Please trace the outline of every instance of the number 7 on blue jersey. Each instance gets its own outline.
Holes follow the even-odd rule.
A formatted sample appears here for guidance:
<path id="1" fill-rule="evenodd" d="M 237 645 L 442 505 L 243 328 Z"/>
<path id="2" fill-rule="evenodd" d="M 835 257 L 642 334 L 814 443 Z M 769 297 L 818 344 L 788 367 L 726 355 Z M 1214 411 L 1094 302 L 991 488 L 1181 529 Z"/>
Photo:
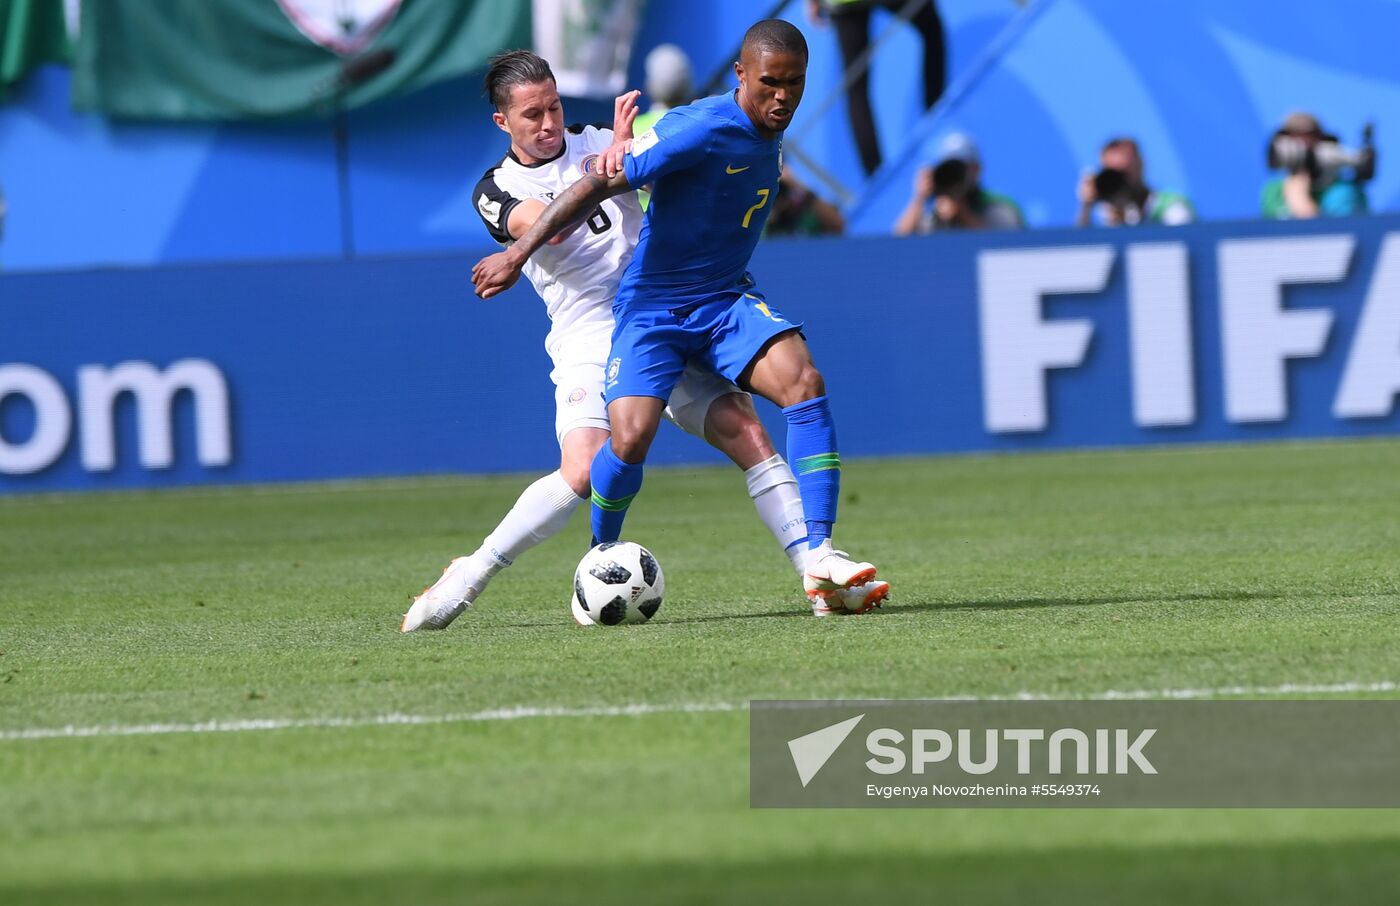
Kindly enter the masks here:
<path id="1" fill-rule="evenodd" d="M 747 210 L 742 222 L 742 226 L 745 230 L 749 228 L 751 219 L 754 214 L 765 206 L 769 198 L 770 190 L 766 188 L 756 190 L 759 197 L 759 201 Z"/>

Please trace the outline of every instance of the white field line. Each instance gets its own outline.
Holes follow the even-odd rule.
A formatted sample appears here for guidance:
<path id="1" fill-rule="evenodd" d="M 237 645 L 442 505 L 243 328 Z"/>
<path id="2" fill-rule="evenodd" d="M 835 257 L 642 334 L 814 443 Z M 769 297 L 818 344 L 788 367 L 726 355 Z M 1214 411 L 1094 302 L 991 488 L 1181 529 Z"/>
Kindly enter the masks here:
<path id="1" fill-rule="evenodd" d="M 1099 693 L 1083 696 L 1026 692 L 1014 693 L 1003 696 L 949 696 L 947 700 L 966 700 L 975 701 L 998 700 L 1035 701 L 1066 700 L 1183 700 L 1234 697 L 1257 697 L 1320 694 L 1346 694 L 1394 692 L 1400 690 L 1400 685 L 1393 681 L 1351 682 L 1331 684 L 1298 684 L 1290 683 L 1271 686 L 1240 686 L 1146 690 L 1107 690 Z"/>
<path id="2" fill-rule="evenodd" d="M 727 712 L 746 710 L 748 703 L 714 703 L 640 704 L 603 707 L 517 707 L 456 714 L 420 715 L 397 713 L 360 717 L 323 717 L 226 720 L 186 723 L 47 727 L 0 730 L 0 742 L 50 739 L 245 732 L 293 729 L 432 725 L 529 719 L 634 716 L 657 714 Z M 951 695 L 938 698 L 951 701 L 1176 700 L 1330 694 L 1387 693 L 1400 690 L 1400 684 L 1393 681 L 1323 684 L 1296 684 L 1145 690 L 1110 690 L 1086 696 L 1024 692 L 995 696 Z"/>
<path id="3" fill-rule="evenodd" d="M 325 717 L 222 720 L 191 723 L 85 726 L 0 730 L 0 741 L 43 739 L 240 732 L 311 728 L 351 728 L 381 726 L 407 726 L 499 721 L 538 718 L 637 716 L 661 713 L 697 713 L 742 710 L 747 704 L 711 703 L 681 703 L 664 705 L 635 704 L 619 706 L 575 708 L 555 707 L 517 707 L 456 714 L 422 715 L 395 713 L 361 717 Z"/>

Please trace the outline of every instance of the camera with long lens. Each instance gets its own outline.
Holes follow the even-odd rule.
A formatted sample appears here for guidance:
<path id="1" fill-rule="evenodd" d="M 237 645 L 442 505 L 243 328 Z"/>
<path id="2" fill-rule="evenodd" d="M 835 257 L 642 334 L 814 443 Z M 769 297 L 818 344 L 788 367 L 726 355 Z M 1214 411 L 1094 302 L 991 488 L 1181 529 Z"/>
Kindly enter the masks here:
<path id="1" fill-rule="evenodd" d="M 1126 205 L 1132 201 L 1132 194 L 1128 179 L 1127 173 L 1121 169 L 1106 167 L 1099 170 L 1093 177 L 1096 200 L 1112 204 L 1116 203 Z"/>
<path id="2" fill-rule="evenodd" d="M 938 164 L 933 171 L 934 196 L 945 196 L 958 200 L 964 199 L 972 188 L 967 162 L 957 159 L 948 159 Z"/>
<path id="3" fill-rule="evenodd" d="M 1375 174 L 1377 157 L 1373 139 L 1374 125 L 1369 123 L 1363 128 L 1361 147 L 1353 149 L 1343 146 L 1336 135 L 1323 132 L 1314 142 L 1281 129 L 1273 135 L 1267 150 L 1267 162 L 1270 169 L 1286 170 L 1291 173 L 1306 172 L 1317 182 L 1334 182 L 1344 168 L 1352 168 L 1354 181 L 1359 183 L 1371 180 Z"/>

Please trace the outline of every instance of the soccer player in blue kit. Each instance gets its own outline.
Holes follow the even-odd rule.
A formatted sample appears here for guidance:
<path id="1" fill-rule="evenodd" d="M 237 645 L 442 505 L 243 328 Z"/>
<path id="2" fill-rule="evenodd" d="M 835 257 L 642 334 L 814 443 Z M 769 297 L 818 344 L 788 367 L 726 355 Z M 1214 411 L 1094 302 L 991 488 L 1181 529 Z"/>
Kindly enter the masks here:
<path id="1" fill-rule="evenodd" d="M 780 406 L 787 420 L 787 450 L 806 509 L 809 555 L 804 585 L 814 604 L 875 577 L 876 568 L 833 549 L 831 538 L 840 490 L 840 459 L 824 382 L 796 325 L 768 305 L 747 269 L 779 185 L 782 137 L 803 95 L 808 54 L 801 31 L 781 19 L 756 22 L 745 34 L 735 72 L 740 85 L 735 91 L 672 109 L 653 127 L 560 194 L 512 246 L 477 263 L 472 272 L 477 295 L 488 299 L 513 285 L 529 257 L 556 234 L 586 217 L 603 199 L 653 183 L 652 198 L 637 248 L 614 301 L 615 326 L 605 382 L 612 439 L 597 452 L 591 471 L 594 542 L 617 540 L 628 506 L 641 488 L 644 459 L 657 432 L 666 401 L 691 358 Z"/>

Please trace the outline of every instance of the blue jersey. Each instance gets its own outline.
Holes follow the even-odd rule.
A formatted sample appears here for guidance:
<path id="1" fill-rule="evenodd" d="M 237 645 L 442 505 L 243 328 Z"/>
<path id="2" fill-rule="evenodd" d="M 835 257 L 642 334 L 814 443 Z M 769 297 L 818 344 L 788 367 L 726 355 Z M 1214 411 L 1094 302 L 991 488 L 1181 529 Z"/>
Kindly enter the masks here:
<path id="1" fill-rule="evenodd" d="M 651 200 L 634 255 L 620 283 L 614 307 L 617 312 L 630 308 L 671 309 L 700 304 L 724 293 L 735 295 L 748 285 L 746 271 L 777 192 L 781 166 L 781 137 L 763 138 L 731 92 L 669 110 L 652 129 L 638 137 L 624 163 L 626 177 L 633 187 L 654 183 Z"/>

